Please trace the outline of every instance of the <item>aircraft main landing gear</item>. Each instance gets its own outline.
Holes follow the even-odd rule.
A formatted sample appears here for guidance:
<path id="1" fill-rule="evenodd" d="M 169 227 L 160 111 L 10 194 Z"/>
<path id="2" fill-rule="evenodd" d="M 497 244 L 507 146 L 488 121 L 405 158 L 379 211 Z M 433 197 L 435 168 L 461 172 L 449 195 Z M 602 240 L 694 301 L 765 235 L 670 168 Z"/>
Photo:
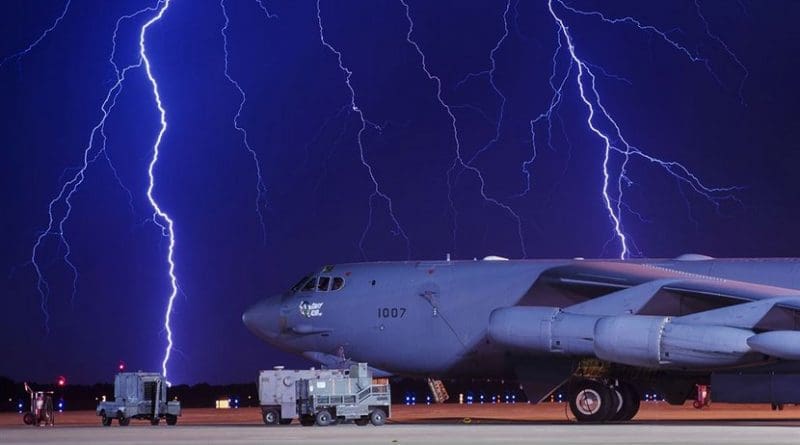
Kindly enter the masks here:
<path id="1" fill-rule="evenodd" d="M 639 396 L 635 388 L 630 384 L 623 382 L 611 385 L 597 380 L 587 379 L 580 379 L 573 382 L 569 387 L 569 406 L 577 421 L 584 422 L 626 421 L 633 418 L 638 411 L 640 404 Z"/>

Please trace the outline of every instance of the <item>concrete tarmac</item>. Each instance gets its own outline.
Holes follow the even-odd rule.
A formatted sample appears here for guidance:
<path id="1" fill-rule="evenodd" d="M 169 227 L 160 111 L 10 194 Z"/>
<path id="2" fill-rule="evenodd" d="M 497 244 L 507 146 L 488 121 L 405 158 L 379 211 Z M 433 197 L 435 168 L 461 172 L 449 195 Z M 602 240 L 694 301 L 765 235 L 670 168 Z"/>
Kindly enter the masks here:
<path id="1" fill-rule="evenodd" d="M 302 427 L 295 422 L 288 426 L 265 427 L 261 421 L 259 408 L 245 408 L 233 410 L 186 409 L 177 426 L 152 426 L 146 421 L 132 421 L 129 427 L 120 427 L 116 422 L 110 427 L 103 427 L 93 411 L 70 411 L 57 414 L 55 427 L 33 427 L 23 425 L 19 413 L 0 413 L 0 445 L 33 444 L 144 444 L 149 445 L 172 444 L 344 444 L 603 444 L 760 444 L 800 444 L 800 407 L 787 405 L 784 411 L 771 411 L 768 405 L 739 405 L 717 404 L 702 410 L 696 410 L 687 405 L 676 407 L 660 403 L 646 402 L 633 422 L 592 425 L 573 423 L 563 404 L 518 405 L 442 405 L 394 406 L 389 424 L 379 427 L 348 424 L 323 427 Z"/>
<path id="2" fill-rule="evenodd" d="M 58 428 L 7 427 L 0 430 L 0 443 L 10 445 L 49 444 L 69 445 L 102 444 L 196 445 L 201 444 L 296 444 L 344 445 L 357 444 L 590 444 L 723 444 L 727 445 L 746 444 L 797 444 L 800 440 L 800 428 L 785 426 L 776 426 L 649 424 L 628 424 L 590 425 L 568 424 L 513 424 L 463 425 L 421 424 L 385 425 L 380 427 L 347 425 L 323 427 L 304 427 L 297 425 L 270 428 L 252 425 L 226 426 L 204 426 L 192 425 L 171 427 L 143 428 L 62 427 Z"/>

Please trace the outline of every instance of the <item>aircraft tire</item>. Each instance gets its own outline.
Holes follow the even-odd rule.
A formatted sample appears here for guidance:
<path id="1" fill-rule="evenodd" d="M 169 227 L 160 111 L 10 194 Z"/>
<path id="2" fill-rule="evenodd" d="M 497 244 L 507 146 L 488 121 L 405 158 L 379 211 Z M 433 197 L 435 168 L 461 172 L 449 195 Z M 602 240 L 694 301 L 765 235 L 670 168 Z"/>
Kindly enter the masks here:
<path id="1" fill-rule="evenodd" d="M 602 422 L 608 420 L 615 411 L 617 404 L 616 397 L 613 390 L 603 383 L 594 380 L 582 379 L 575 382 L 570 386 L 569 395 L 569 405 L 572 412 L 578 421 L 583 422 Z"/>
<path id="2" fill-rule="evenodd" d="M 617 388 L 622 396 L 623 400 L 622 409 L 616 420 L 627 421 L 633 419 L 638 412 L 640 407 L 641 399 L 637 389 L 629 383 L 621 382 Z"/>
<path id="3" fill-rule="evenodd" d="M 610 388 L 613 399 L 615 403 L 613 408 L 608 419 L 606 420 L 613 421 L 621 421 L 625 414 L 625 404 L 626 400 L 619 386 L 611 386 Z"/>

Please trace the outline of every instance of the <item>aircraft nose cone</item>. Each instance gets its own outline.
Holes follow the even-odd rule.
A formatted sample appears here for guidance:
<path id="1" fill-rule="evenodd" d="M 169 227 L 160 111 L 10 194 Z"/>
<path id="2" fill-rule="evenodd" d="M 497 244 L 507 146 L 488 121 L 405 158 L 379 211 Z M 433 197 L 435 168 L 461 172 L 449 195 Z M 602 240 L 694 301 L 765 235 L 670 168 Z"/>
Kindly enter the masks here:
<path id="1" fill-rule="evenodd" d="M 258 336 L 267 340 L 272 339 L 278 336 L 280 331 L 279 326 L 279 320 L 280 298 L 268 298 L 257 303 L 245 311 L 242 316 L 242 321 L 249 330 Z"/>

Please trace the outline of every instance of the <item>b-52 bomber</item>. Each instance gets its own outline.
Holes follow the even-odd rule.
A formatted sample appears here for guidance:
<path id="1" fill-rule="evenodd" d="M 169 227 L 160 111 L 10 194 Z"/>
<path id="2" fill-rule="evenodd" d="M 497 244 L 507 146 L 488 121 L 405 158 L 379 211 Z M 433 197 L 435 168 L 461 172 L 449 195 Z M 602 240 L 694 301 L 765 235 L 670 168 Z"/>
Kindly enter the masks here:
<path id="1" fill-rule="evenodd" d="M 252 332 L 270 344 L 326 364 L 343 357 L 366 363 L 388 374 L 440 379 L 505 379 L 518 381 L 531 402 L 541 401 L 558 388 L 565 388 L 573 415 L 580 421 L 630 420 L 637 413 L 642 388 L 656 388 L 670 404 L 683 404 L 698 385 L 711 385 L 715 401 L 747 403 L 800 403 L 800 259 L 717 259 L 689 253 L 674 259 L 596 260 L 506 260 L 497 256 L 475 261 L 426 261 L 380 262 L 329 265 L 305 277 L 285 293 L 265 298 L 244 312 L 243 321 Z"/>

